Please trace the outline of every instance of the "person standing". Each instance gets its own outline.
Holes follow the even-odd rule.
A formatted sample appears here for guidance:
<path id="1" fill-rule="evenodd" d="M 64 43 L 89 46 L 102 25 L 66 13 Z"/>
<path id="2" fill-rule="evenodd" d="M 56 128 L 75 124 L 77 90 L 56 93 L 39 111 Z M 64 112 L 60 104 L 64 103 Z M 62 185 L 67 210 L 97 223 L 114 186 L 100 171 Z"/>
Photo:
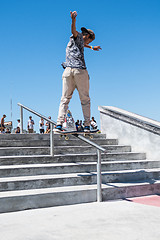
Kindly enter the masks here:
<path id="1" fill-rule="evenodd" d="M 17 123 L 18 121 L 17 127 L 21 128 L 19 127 L 21 127 L 20 120 L 21 119 L 17 119 Z"/>
<path id="2" fill-rule="evenodd" d="M 51 127 L 50 121 L 49 123 L 48 120 L 45 124 L 45 126 L 47 126 L 45 133 L 50 133 Z M 51 119 L 51 116 L 49 116 L 48 119 Z"/>
<path id="3" fill-rule="evenodd" d="M 28 130 L 29 133 L 33 133 L 34 129 L 34 119 L 33 121 L 32 116 L 29 116 L 28 125 L 27 124 Z"/>
<path id="4" fill-rule="evenodd" d="M 21 127 L 20 119 L 17 119 L 17 123 L 18 121 L 17 126 L 16 132 L 17 131 L 19 131 Z"/>
<path id="5" fill-rule="evenodd" d="M 84 117 L 84 132 L 90 131 L 90 108 L 89 85 L 89 77 L 84 58 L 84 47 L 89 48 L 94 51 L 98 51 L 102 48 L 99 46 L 90 46 L 89 44 L 95 39 L 95 35 L 93 31 L 84 27 L 81 28 L 81 33 L 76 30 L 76 21 L 77 13 L 78 12 L 74 11 L 70 13 L 72 21 L 71 28 L 72 35 L 66 49 L 66 61 L 62 65 L 65 70 L 64 71 L 62 76 L 63 82 L 63 87 L 61 100 L 59 108 L 59 112 L 57 122 L 56 130 L 62 130 L 62 126 L 64 122 L 64 118 L 68 108 L 68 105 L 72 97 L 75 88 L 78 90 Z"/>
<path id="6" fill-rule="evenodd" d="M 44 134 L 44 119 L 42 117 L 39 122 L 39 126 L 40 134 Z"/>
<path id="7" fill-rule="evenodd" d="M 4 124 L 4 120 L 6 117 L 5 113 L 1 119 L 0 128 L 1 126 L 1 133 L 4 133 L 5 125 Z"/>

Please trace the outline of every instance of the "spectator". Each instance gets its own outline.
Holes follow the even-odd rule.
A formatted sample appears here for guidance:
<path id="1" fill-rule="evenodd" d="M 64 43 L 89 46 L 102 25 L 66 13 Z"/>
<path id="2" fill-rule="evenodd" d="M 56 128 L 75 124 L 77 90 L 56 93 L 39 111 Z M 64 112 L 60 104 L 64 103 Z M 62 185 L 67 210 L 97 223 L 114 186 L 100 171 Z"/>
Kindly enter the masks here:
<path id="1" fill-rule="evenodd" d="M 1 119 L 0 127 L 1 133 L 4 133 L 5 126 L 4 125 L 4 120 L 6 117 L 5 113 Z"/>
<path id="2" fill-rule="evenodd" d="M 20 127 L 17 126 L 17 129 L 15 131 L 16 135 L 18 133 L 20 133 Z"/>
<path id="3" fill-rule="evenodd" d="M 80 131 L 84 131 L 84 127 L 82 121 L 83 120 L 80 120 Z"/>
<path id="4" fill-rule="evenodd" d="M 46 133 L 50 133 L 50 122 L 47 121 L 45 125 L 46 126 L 47 126 L 45 134 Z M 48 119 L 51 119 L 51 116 L 49 116 Z"/>
<path id="5" fill-rule="evenodd" d="M 34 119 L 33 121 L 32 116 L 29 116 L 28 125 L 27 124 L 28 130 L 29 133 L 33 133 L 34 127 Z"/>
<path id="6" fill-rule="evenodd" d="M 91 126 L 91 127 L 93 130 L 97 129 L 97 124 L 93 116 L 90 124 Z"/>
<path id="7" fill-rule="evenodd" d="M 7 128 L 5 133 L 8 134 L 10 134 L 11 133 L 9 129 Z"/>
<path id="8" fill-rule="evenodd" d="M 17 119 L 17 123 L 18 121 L 17 127 L 21 128 L 19 127 L 21 127 L 20 120 L 21 119 Z"/>
<path id="9" fill-rule="evenodd" d="M 75 122 L 76 128 L 77 131 L 81 131 L 81 127 L 80 122 L 78 119 L 76 123 Z"/>
<path id="10" fill-rule="evenodd" d="M 44 134 L 44 119 L 42 117 L 39 122 L 39 126 L 40 134 Z"/>

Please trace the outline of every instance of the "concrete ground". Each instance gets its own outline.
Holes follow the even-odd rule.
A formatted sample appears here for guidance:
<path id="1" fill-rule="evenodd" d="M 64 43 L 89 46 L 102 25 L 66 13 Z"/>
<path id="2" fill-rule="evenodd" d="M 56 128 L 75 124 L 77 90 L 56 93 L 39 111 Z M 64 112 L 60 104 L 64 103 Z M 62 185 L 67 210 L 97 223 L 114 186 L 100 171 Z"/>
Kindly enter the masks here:
<path id="1" fill-rule="evenodd" d="M 150 202 L 151 205 L 146 205 L 150 201 L 145 201 L 133 199 L 135 201 L 125 200 L 108 202 L 83 204 L 68 206 L 56 207 L 43 209 L 22 211 L 20 212 L 0 214 L 0 240 L 74 240 L 139 240 L 160 240 L 160 209 L 159 204 L 155 204 L 155 202 L 160 202 L 160 196 L 153 196 Z"/>

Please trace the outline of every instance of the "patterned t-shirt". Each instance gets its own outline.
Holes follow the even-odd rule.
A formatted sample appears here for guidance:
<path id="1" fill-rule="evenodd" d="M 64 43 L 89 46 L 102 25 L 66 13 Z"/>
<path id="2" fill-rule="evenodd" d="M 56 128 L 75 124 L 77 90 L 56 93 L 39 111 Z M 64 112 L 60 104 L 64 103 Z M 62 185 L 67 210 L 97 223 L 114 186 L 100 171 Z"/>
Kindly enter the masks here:
<path id="1" fill-rule="evenodd" d="M 75 39 L 73 35 L 72 35 L 66 49 L 66 60 L 62 65 L 64 68 L 69 67 L 73 68 L 86 69 L 86 66 L 84 58 L 84 42 L 82 33 L 77 32 L 79 33 Z"/>

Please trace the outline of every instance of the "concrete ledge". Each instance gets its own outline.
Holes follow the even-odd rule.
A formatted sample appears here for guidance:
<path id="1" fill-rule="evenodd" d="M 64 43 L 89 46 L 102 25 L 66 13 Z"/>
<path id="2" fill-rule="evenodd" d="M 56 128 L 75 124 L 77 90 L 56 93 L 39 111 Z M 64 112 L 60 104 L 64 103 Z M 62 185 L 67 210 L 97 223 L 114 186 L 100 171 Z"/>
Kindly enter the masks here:
<path id="1" fill-rule="evenodd" d="M 148 160 L 149 159 L 151 159 L 160 160 L 160 122 L 141 116 L 137 114 L 126 111 L 115 107 L 107 106 L 100 106 L 99 109 L 100 113 L 101 129 L 102 133 L 105 133 L 107 138 L 110 137 L 114 138 L 118 138 L 120 144 L 128 144 L 132 146 L 132 150 L 137 152 L 146 152 Z"/>

